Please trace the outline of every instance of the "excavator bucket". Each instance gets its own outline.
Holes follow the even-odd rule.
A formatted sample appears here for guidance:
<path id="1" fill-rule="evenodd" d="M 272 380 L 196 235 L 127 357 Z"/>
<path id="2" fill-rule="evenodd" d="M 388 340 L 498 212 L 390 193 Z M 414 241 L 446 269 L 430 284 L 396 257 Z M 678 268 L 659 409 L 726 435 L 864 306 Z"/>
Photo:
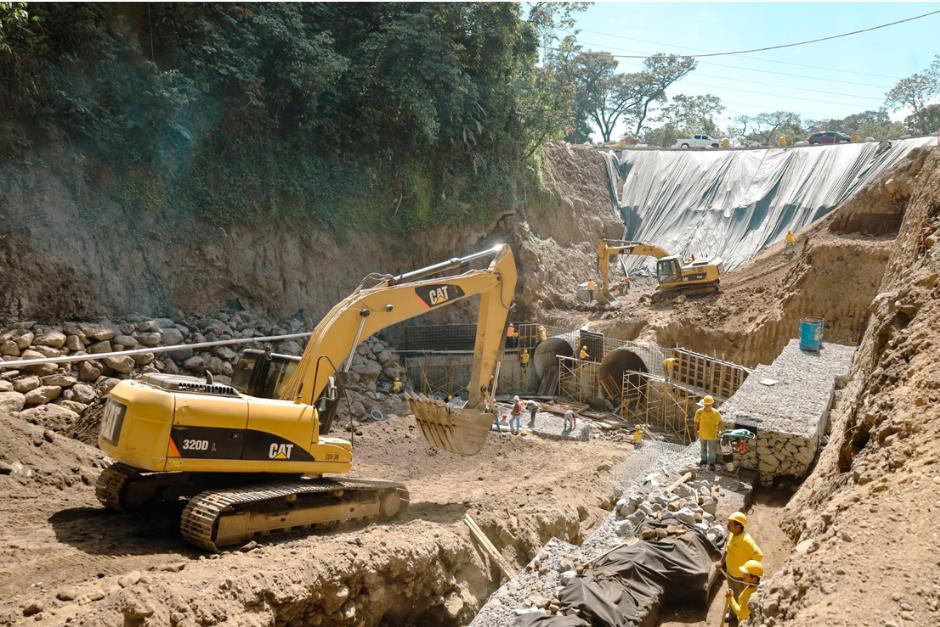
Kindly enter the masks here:
<path id="1" fill-rule="evenodd" d="M 481 450 L 494 419 L 494 415 L 476 409 L 452 407 L 439 400 L 424 395 L 408 394 L 407 398 L 424 437 L 432 446 L 465 456 L 475 455 Z"/>

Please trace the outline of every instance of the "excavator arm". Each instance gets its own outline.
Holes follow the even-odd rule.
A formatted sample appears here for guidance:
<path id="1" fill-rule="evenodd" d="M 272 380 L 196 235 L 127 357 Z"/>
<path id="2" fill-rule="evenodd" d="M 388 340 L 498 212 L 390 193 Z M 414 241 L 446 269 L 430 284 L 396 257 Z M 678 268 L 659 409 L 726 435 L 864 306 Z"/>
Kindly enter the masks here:
<path id="1" fill-rule="evenodd" d="M 468 402 L 464 410 L 456 410 L 424 397 L 411 397 L 411 406 L 426 438 L 434 445 L 464 455 L 473 454 L 481 448 L 493 416 L 478 410 L 489 389 L 501 353 L 518 274 L 509 245 L 499 245 L 489 250 L 455 259 L 400 275 L 381 277 L 374 286 L 359 288 L 331 309 L 313 331 L 298 367 L 286 382 L 282 394 L 282 399 L 311 405 L 318 399 L 336 370 L 349 370 L 356 346 L 364 339 L 392 325 L 479 295 L 480 303 Z M 493 257 L 488 268 L 441 276 L 445 272 L 458 270 L 475 260 Z"/>
<path id="2" fill-rule="evenodd" d="M 600 278 L 600 297 L 605 301 L 610 300 L 609 285 L 609 266 L 611 259 L 623 254 L 642 256 L 651 256 L 660 259 L 670 255 L 667 251 L 656 245 L 640 242 L 601 239 L 598 243 L 597 251 L 598 257 L 598 270 Z"/>

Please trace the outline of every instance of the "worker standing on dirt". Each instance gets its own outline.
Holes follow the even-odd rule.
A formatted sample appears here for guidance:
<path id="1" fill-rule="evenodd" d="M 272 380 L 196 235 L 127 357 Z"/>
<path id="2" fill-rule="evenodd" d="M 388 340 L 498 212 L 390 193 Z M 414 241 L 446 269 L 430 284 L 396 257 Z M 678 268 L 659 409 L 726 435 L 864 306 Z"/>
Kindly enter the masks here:
<path id="1" fill-rule="evenodd" d="M 663 364 L 666 383 L 670 382 L 672 378 L 674 369 L 677 362 L 677 358 L 671 357 L 664 360 Z"/>
<path id="2" fill-rule="evenodd" d="M 579 352 L 579 358 L 581 361 L 585 361 L 588 359 L 589 355 L 588 349 L 587 349 L 586 345 L 582 345 Z"/>
<path id="3" fill-rule="evenodd" d="M 534 428 L 535 424 L 536 415 L 539 409 L 538 403 L 534 399 L 529 399 L 526 405 L 526 409 L 528 410 L 530 416 L 530 420 L 528 426 L 530 428 Z"/>
<path id="4" fill-rule="evenodd" d="M 509 323 L 506 333 L 507 347 L 514 348 L 518 345 L 516 330 L 513 323 Z"/>
<path id="5" fill-rule="evenodd" d="M 743 591 L 747 584 L 745 580 L 738 579 L 741 567 L 751 560 L 761 562 L 763 558 L 763 553 L 751 536 L 744 531 L 747 524 L 747 517 L 741 512 L 734 512 L 727 518 L 727 527 L 730 532 L 722 558 L 722 569 L 729 587 L 736 597 Z"/>
<path id="6" fill-rule="evenodd" d="M 520 357 L 520 365 L 522 373 L 524 379 L 530 359 L 530 355 L 527 348 L 523 348 Z"/>
<path id="7" fill-rule="evenodd" d="M 576 426 L 576 416 L 572 409 L 568 409 L 563 416 L 563 431 L 573 430 Z"/>
<path id="8" fill-rule="evenodd" d="M 587 285 L 587 289 L 589 297 L 589 302 L 594 302 L 595 284 L 593 278 L 589 278 Z"/>
<path id="9" fill-rule="evenodd" d="M 396 376 L 393 383 L 392 388 L 392 392 L 396 394 L 401 394 L 403 387 L 400 377 Z"/>
<path id="10" fill-rule="evenodd" d="M 746 583 L 743 589 L 737 596 L 729 589 L 726 593 L 726 606 L 730 608 L 731 614 L 729 618 L 729 625 L 742 625 L 749 617 L 749 600 L 752 594 L 756 590 L 763 575 L 763 568 L 761 562 L 754 560 L 749 560 L 742 565 L 739 570 L 742 580 Z"/>
<path id="11" fill-rule="evenodd" d="M 547 333 L 544 325 L 538 325 L 538 340 L 540 343 L 547 340 Z"/>
<path id="12" fill-rule="evenodd" d="M 795 236 L 792 230 L 788 230 L 785 238 L 786 244 L 786 249 L 795 248 Z"/>
<path id="13" fill-rule="evenodd" d="M 712 396 L 708 395 L 703 398 L 703 407 L 697 410 L 694 417 L 694 425 L 700 441 L 701 456 L 700 466 L 708 465 L 709 470 L 715 471 L 715 467 L 718 443 L 718 435 L 721 425 L 721 414 L 713 408 L 714 400 Z"/>
<path id="14" fill-rule="evenodd" d="M 514 396 L 513 400 L 514 402 L 511 412 L 509 424 L 511 434 L 518 435 L 521 429 L 520 421 L 523 410 L 522 404 L 519 396 Z"/>

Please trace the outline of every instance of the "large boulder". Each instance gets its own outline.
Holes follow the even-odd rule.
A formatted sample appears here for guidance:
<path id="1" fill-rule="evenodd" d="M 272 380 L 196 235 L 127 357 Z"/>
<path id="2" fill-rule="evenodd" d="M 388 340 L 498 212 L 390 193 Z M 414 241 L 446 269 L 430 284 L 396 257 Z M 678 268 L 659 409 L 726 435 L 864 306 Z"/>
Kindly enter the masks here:
<path id="1" fill-rule="evenodd" d="M 37 388 L 41 385 L 41 379 L 37 376 L 27 376 L 16 380 L 13 383 L 13 389 L 17 392 L 25 394 Z"/>
<path id="2" fill-rule="evenodd" d="M 0 392 L 0 413 L 12 413 L 22 410 L 25 404 L 25 396 L 18 392 L 9 391 L 5 392 Z"/>
<path id="3" fill-rule="evenodd" d="M 44 357 L 58 357 L 62 355 L 62 351 L 58 349 L 49 346 L 41 345 L 37 345 L 32 348 Z"/>
<path id="4" fill-rule="evenodd" d="M 102 360 L 108 367 L 117 372 L 124 374 L 128 374 L 132 372 L 135 365 L 135 361 L 131 356 L 123 355 L 116 355 L 118 356 L 106 357 Z"/>
<path id="5" fill-rule="evenodd" d="M 73 351 L 77 351 L 84 350 L 84 345 L 82 341 L 82 337 L 78 335 L 69 335 L 67 337 L 65 345 L 68 350 Z"/>
<path id="6" fill-rule="evenodd" d="M 14 387 L 12 381 L 4 379 L 0 379 L 0 392 L 5 392 L 14 391 Z"/>
<path id="7" fill-rule="evenodd" d="M 92 324 L 82 325 L 80 326 L 85 335 L 97 341 L 106 341 L 111 339 L 116 336 L 116 331 L 108 325 L 102 324 L 98 325 Z"/>
<path id="8" fill-rule="evenodd" d="M 167 346 L 177 345 L 183 343 L 184 337 L 181 331 L 175 328 L 161 328 L 162 343 Z"/>
<path id="9" fill-rule="evenodd" d="M 21 411 L 19 417 L 31 423 L 40 425 L 55 431 L 61 431 L 78 419 L 79 414 L 63 406 L 54 404 L 46 404 L 41 406 Z"/>
<path id="10" fill-rule="evenodd" d="M 71 389 L 75 401 L 85 404 L 89 404 L 97 398 L 97 394 L 94 388 L 86 383 L 76 383 Z"/>
<path id="11" fill-rule="evenodd" d="M 26 405 L 32 406 L 39 405 L 43 405 L 57 399 L 61 394 L 62 388 L 58 386 L 48 385 L 43 385 L 32 390 L 26 393 L 25 398 Z"/>
<path id="12" fill-rule="evenodd" d="M 138 340 L 131 336 L 122 334 L 121 335 L 117 335 L 111 340 L 114 345 L 119 345 L 126 349 L 132 349 L 138 347 Z"/>
<path id="13" fill-rule="evenodd" d="M 196 355 L 184 361 L 182 365 L 183 368 L 197 374 L 200 374 L 204 372 L 206 367 L 204 358 L 200 355 Z"/>
<path id="14" fill-rule="evenodd" d="M 65 334 L 59 331 L 53 330 L 45 333 L 34 339 L 35 345 L 48 346 L 57 349 L 64 346 L 67 338 Z"/>
<path id="15" fill-rule="evenodd" d="M 303 349 L 299 343 L 293 340 L 286 340 L 281 342 L 277 346 L 277 352 L 282 354 L 293 355 L 302 355 Z"/>
<path id="16" fill-rule="evenodd" d="M 92 383 L 96 381 L 102 374 L 102 369 L 96 361 L 87 360 L 79 363 L 79 379 L 82 381 Z"/>
<path id="17" fill-rule="evenodd" d="M 63 373 L 57 373 L 55 374 L 49 375 L 42 378 L 43 385 L 64 387 L 72 387 L 77 381 L 76 377 Z"/>
<path id="18" fill-rule="evenodd" d="M 22 351 L 28 348 L 33 342 L 34 334 L 30 332 L 25 332 L 15 338 L 15 342 L 20 350 Z"/>
<path id="19" fill-rule="evenodd" d="M 227 346 L 217 346 L 212 348 L 212 353 L 222 359 L 227 361 L 231 361 L 237 358 L 238 354 L 234 350 Z"/>
<path id="20" fill-rule="evenodd" d="M 17 345 L 15 341 L 11 339 L 0 343 L 0 355 L 14 356 L 15 357 L 20 355 L 20 349 Z"/>
<path id="21" fill-rule="evenodd" d="M 158 346 L 162 340 L 162 333 L 156 331 L 139 332 L 136 337 L 142 346 L 153 347 Z"/>
<path id="22" fill-rule="evenodd" d="M 140 353 L 132 355 L 131 357 L 137 365 L 141 366 L 149 364 L 154 361 L 155 357 L 154 353 L 148 353 Z"/>
<path id="23" fill-rule="evenodd" d="M 99 341 L 92 344 L 88 347 L 88 352 L 91 354 L 100 354 L 104 353 L 113 352 L 113 349 L 110 340 L 102 340 L 104 341 Z"/>
<path id="24" fill-rule="evenodd" d="M 49 363 L 39 364 L 22 367 L 25 372 L 42 376 L 52 374 L 58 369 L 56 364 Z M 33 350 L 25 350 L 20 357 L 25 360 L 36 359 L 42 359 L 46 357 L 41 353 Z"/>
<path id="25" fill-rule="evenodd" d="M 55 404 L 70 410 L 80 415 L 82 414 L 87 407 L 87 405 L 73 400 L 66 400 L 60 399 L 55 401 Z"/>

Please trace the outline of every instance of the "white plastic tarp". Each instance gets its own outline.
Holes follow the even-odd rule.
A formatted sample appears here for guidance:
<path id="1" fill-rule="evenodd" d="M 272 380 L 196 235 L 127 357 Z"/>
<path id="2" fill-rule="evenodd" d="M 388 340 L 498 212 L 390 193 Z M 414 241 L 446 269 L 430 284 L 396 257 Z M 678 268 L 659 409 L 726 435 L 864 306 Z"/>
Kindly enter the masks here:
<path id="1" fill-rule="evenodd" d="M 672 253 L 685 256 L 692 254 L 698 259 L 720 256 L 728 269 L 743 263 L 771 244 L 783 238 L 789 228 L 797 232 L 825 215 L 914 148 L 936 142 L 936 138 L 927 137 L 887 142 L 870 142 L 838 145 L 739 151 L 648 151 L 630 150 L 604 153 L 612 198 L 625 224 L 624 239 L 656 243 Z M 643 258 L 622 259 L 631 270 L 654 269 L 654 260 Z"/>

